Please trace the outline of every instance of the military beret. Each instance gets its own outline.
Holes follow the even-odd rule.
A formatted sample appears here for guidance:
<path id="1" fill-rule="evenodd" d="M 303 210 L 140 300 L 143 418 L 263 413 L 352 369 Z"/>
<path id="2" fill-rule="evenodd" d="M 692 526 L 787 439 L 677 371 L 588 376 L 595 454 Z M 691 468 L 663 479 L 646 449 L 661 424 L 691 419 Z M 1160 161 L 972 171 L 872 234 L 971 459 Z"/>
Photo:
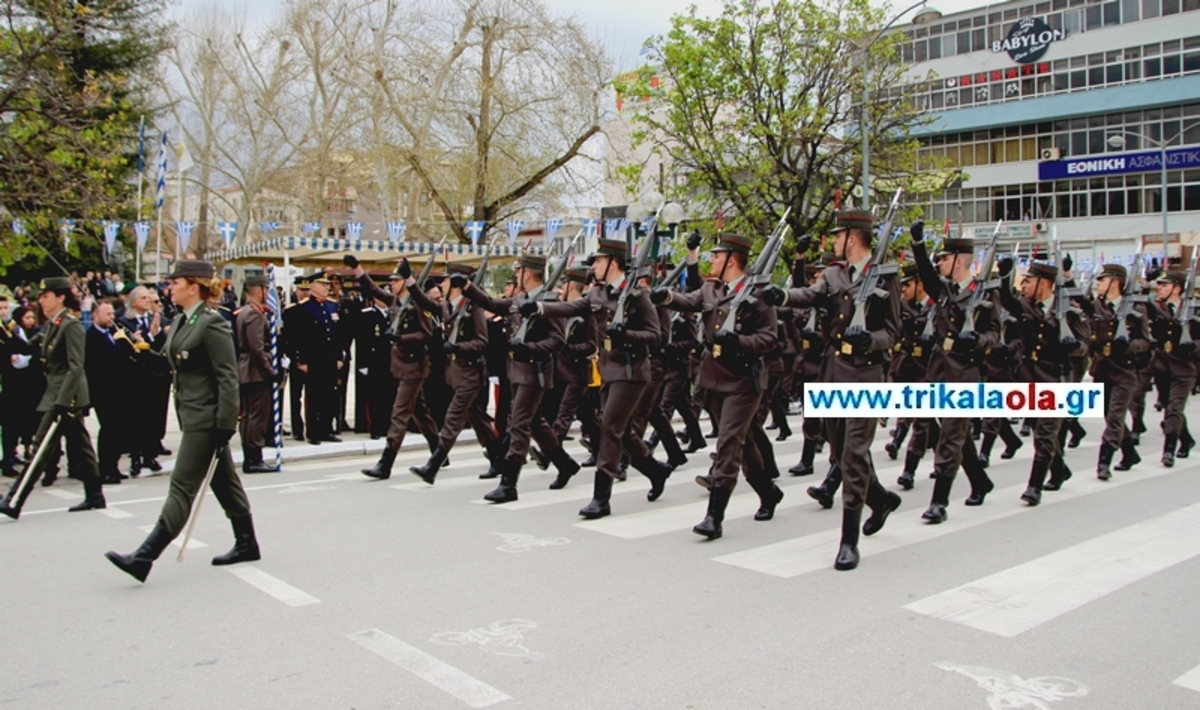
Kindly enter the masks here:
<path id="1" fill-rule="evenodd" d="M 717 236 L 717 244 L 711 250 L 711 252 L 735 252 L 749 255 L 753 245 L 753 241 L 749 238 L 741 235 L 730 233 L 719 233 Z"/>
<path id="2" fill-rule="evenodd" d="M 173 272 L 167 276 L 168 280 L 182 277 L 200 280 L 211 280 L 215 274 L 215 266 L 211 263 L 203 260 L 193 259 L 181 259 L 177 263 Z"/>
<path id="3" fill-rule="evenodd" d="M 853 228 L 859 228 L 869 230 L 873 228 L 875 218 L 872 212 L 864 210 L 844 210 L 836 213 L 835 218 L 835 226 L 831 231 L 831 233 Z"/>

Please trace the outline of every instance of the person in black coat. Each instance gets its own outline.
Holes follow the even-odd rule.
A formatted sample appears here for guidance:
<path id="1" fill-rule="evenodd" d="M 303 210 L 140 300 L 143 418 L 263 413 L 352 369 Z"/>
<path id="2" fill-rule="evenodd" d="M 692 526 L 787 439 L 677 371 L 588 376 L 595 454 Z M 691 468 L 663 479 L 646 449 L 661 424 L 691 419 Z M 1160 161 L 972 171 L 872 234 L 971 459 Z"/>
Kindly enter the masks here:
<path id="1" fill-rule="evenodd" d="M 119 484 L 126 476 L 119 471 L 119 461 L 122 453 L 133 448 L 131 425 L 133 419 L 126 415 L 127 387 L 134 372 L 132 360 L 133 352 L 129 334 L 117 327 L 112 303 L 107 300 L 95 301 L 92 310 L 92 326 L 87 329 L 85 340 L 85 366 L 91 403 L 96 412 L 100 426 L 97 438 L 97 457 L 100 476 L 103 484 Z"/>
<path id="2" fill-rule="evenodd" d="M 0 456 L 5 477 L 16 477 L 15 465 L 18 448 L 24 446 L 27 459 L 39 418 L 35 409 L 47 386 L 41 366 L 40 350 L 37 344 L 39 331 L 35 310 L 23 306 L 14 310 L 11 330 L 5 329 L 0 352 L 0 426 L 3 430 L 3 450 Z"/>

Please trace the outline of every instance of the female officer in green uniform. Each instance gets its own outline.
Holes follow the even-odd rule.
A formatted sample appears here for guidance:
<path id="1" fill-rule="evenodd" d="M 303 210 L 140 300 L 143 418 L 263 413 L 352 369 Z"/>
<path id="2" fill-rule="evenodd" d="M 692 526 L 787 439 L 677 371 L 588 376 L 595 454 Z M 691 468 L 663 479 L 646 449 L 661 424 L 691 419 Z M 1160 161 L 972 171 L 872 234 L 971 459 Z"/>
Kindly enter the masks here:
<path id="1" fill-rule="evenodd" d="M 223 317 L 206 305 L 215 266 L 201 260 L 181 260 L 169 278 L 172 301 L 181 312 L 175 319 L 160 354 L 143 348 L 140 358 L 151 369 L 169 370 L 173 379 L 175 406 L 182 436 L 168 495 L 155 527 L 138 550 L 128 556 L 109 551 L 105 556 L 116 566 L 142 582 L 148 576 L 153 562 L 183 529 L 213 457 L 220 456 L 210 487 L 231 521 L 235 537 L 234 549 L 213 559 L 214 566 L 261 559 L 247 499 L 227 445 L 237 426 L 239 395 L 236 354 L 230 327 Z"/>

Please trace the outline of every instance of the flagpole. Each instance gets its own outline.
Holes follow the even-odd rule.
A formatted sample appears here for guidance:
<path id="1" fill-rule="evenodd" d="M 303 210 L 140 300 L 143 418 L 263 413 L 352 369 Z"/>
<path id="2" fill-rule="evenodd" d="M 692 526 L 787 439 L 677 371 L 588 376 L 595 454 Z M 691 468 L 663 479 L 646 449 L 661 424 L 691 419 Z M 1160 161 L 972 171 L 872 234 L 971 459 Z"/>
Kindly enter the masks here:
<path id="1" fill-rule="evenodd" d="M 184 213 L 183 170 L 181 165 L 177 171 L 178 191 L 178 197 L 179 205 L 177 209 L 177 225 L 175 252 L 176 264 L 181 259 L 181 241 L 178 226 L 178 222 L 185 221 Z"/>
<path id="2" fill-rule="evenodd" d="M 144 146 L 145 130 L 144 115 L 141 115 L 139 125 L 139 158 L 137 206 L 137 221 L 142 222 L 144 169 Z M 142 274 L 142 251 L 137 242 L 135 233 L 135 281 L 140 283 Z"/>

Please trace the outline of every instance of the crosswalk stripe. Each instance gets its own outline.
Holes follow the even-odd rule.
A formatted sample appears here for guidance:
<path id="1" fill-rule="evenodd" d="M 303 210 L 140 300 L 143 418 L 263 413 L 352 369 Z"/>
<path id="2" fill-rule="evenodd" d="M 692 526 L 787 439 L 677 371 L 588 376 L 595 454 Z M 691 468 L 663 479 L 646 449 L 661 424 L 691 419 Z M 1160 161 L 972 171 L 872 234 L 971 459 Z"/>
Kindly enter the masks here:
<path id="1" fill-rule="evenodd" d="M 320 600 L 254 566 L 243 564 L 242 565 L 226 567 L 226 571 L 267 594 L 292 607 L 297 607 L 319 603 Z"/>
<path id="2" fill-rule="evenodd" d="M 868 555 L 884 552 L 992 522 L 1025 512 L 1029 508 L 1018 499 L 1026 483 L 993 490 L 984 506 L 974 509 L 954 505 L 949 522 L 938 525 L 928 525 L 914 512 L 891 516 L 885 529 L 875 536 L 861 540 L 859 549 Z M 783 578 L 791 578 L 830 567 L 841 532 L 835 528 L 714 558 L 718 562 Z M 1105 483 L 1087 475 L 1076 475 L 1061 491 L 1045 493 L 1039 508 L 1055 505 L 1095 493 L 1197 467 L 1199 463 L 1172 469 L 1157 468 L 1120 475 Z"/>
<path id="3" fill-rule="evenodd" d="M 100 513 L 113 519 L 126 519 L 135 517 L 134 514 L 120 508 L 112 507 L 111 506 L 104 509 L 99 510 Z"/>
<path id="4" fill-rule="evenodd" d="M 1200 667 L 1199 665 L 1173 681 L 1174 684 L 1191 690 L 1200 691 Z"/>
<path id="5" fill-rule="evenodd" d="M 378 629 L 370 629 L 348 635 L 351 640 L 474 708 L 483 708 L 512 699 L 508 695 L 462 671 Z"/>
<path id="6" fill-rule="evenodd" d="M 82 499 L 84 496 L 73 491 L 53 489 L 49 489 L 45 491 L 48 495 L 64 500 L 69 501 Z"/>
<path id="7" fill-rule="evenodd" d="M 1015 636 L 1142 579 L 1200 554 L 1200 503 L 1095 538 L 990 576 L 906 605 L 905 609 L 1007 637 Z"/>

